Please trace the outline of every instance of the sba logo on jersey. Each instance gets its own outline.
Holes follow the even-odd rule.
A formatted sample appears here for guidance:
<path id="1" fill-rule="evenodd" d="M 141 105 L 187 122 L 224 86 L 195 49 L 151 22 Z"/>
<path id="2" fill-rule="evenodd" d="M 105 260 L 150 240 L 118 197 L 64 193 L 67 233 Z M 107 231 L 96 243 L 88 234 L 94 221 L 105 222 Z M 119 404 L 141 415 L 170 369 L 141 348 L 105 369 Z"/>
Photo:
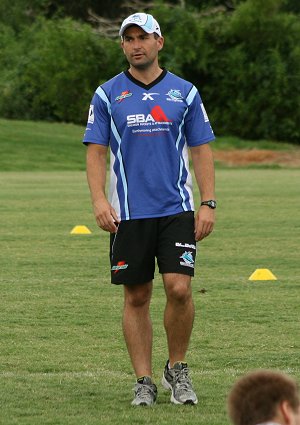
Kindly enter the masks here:
<path id="1" fill-rule="evenodd" d="M 170 123 L 173 121 L 168 119 L 165 113 L 161 107 L 159 106 L 155 106 L 151 111 L 151 113 L 147 115 L 143 114 L 138 114 L 128 115 L 127 118 L 127 125 L 130 126 L 138 125 L 144 123 Z"/>

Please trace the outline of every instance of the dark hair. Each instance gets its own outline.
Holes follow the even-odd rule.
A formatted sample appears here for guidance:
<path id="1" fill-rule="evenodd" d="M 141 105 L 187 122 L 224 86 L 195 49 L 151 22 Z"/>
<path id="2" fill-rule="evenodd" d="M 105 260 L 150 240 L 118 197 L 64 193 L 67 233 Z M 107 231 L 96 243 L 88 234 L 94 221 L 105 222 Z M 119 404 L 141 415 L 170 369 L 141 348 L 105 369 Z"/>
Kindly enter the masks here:
<path id="1" fill-rule="evenodd" d="M 250 373 L 241 378 L 235 383 L 230 392 L 228 398 L 228 414 L 234 425 L 256 425 L 273 419 L 276 415 L 279 404 L 284 401 L 288 403 L 292 410 L 296 412 L 300 405 L 299 388 L 297 384 L 293 379 L 282 373 L 268 370 L 259 370 Z"/>

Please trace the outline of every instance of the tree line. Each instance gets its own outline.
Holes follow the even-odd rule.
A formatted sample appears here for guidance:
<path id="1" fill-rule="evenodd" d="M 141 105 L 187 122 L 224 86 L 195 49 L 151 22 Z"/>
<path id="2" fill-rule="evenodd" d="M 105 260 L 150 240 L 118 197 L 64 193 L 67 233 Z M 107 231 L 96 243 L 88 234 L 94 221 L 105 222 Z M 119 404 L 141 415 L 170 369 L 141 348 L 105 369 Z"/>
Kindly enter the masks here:
<path id="1" fill-rule="evenodd" d="M 190 81 L 198 87 L 217 135 L 228 134 L 250 139 L 270 139 L 300 143 L 300 18 L 299 1 L 275 0 L 241 0 L 209 1 L 189 0 L 167 3 L 160 0 L 148 1 L 136 0 L 131 2 L 82 0 L 61 2 L 52 0 L 32 0 L 29 7 L 26 0 L 2 0 L 0 7 L 0 116 L 7 118 L 72 122 L 82 124 L 86 122 L 89 101 L 98 85 L 125 69 L 127 65 L 120 47 L 118 28 L 123 18 L 137 10 L 144 10 L 153 14 L 159 22 L 165 38 L 165 45 L 160 55 L 160 62 L 162 66 Z"/>

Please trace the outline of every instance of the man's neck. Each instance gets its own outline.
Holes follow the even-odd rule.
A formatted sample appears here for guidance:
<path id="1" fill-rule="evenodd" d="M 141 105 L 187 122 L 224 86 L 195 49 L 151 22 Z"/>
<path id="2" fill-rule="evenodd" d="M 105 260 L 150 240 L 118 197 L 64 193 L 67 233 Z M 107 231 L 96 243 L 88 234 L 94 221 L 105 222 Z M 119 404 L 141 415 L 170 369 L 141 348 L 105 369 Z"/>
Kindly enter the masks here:
<path id="1" fill-rule="evenodd" d="M 129 73 L 137 80 L 141 82 L 146 85 L 150 84 L 158 78 L 161 74 L 163 70 L 157 65 L 157 66 L 146 69 L 142 69 L 136 68 L 131 66 L 129 69 Z"/>

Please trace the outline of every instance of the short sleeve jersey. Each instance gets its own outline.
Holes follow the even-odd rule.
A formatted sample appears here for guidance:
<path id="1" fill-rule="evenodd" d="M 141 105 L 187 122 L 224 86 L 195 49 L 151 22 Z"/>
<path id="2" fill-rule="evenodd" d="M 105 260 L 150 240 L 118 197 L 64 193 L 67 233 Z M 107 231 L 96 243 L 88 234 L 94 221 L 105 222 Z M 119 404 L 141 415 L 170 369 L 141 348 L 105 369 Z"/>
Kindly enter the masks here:
<path id="1" fill-rule="evenodd" d="M 192 179 L 189 169 L 188 147 L 194 147 L 214 140 L 214 135 L 199 93 L 195 86 L 164 69 L 162 73 L 151 85 L 146 85 L 134 79 L 128 71 L 121 73 L 97 88 L 90 106 L 87 126 L 83 140 L 84 144 L 92 143 L 110 147 L 110 187 L 109 200 L 121 220 L 140 219 L 167 216 L 194 210 Z"/>

